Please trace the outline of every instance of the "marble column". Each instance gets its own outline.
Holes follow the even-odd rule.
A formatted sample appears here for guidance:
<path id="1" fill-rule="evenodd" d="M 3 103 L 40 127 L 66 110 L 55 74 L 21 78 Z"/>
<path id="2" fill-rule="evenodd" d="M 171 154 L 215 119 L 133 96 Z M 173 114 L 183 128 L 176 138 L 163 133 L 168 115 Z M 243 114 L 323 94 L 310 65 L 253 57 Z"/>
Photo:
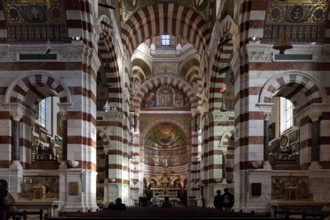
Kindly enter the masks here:
<path id="1" fill-rule="evenodd" d="M 11 157 L 12 161 L 20 161 L 20 119 L 22 118 L 22 114 L 16 113 L 11 113 L 12 119 L 12 153 Z"/>
<path id="2" fill-rule="evenodd" d="M 264 132 L 263 130 L 264 136 L 264 140 L 263 138 L 264 144 L 264 161 L 268 161 L 269 160 L 268 155 L 269 136 L 269 128 L 268 130 L 269 124 L 269 119 L 270 113 L 264 113 Z"/>
<path id="3" fill-rule="evenodd" d="M 319 165 L 320 153 L 320 146 L 319 142 L 320 130 L 320 124 L 319 120 L 321 113 L 317 112 L 313 112 L 309 114 L 311 121 L 311 133 L 312 137 L 311 156 L 311 166 L 315 165 Z"/>
<path id="4" fill-rule="evenodd" d="M 22 191 L 21 190 L 21 183 L 23 176 L 23 169 L 20 160 L 20 121 L 23 116 L 23 114 L 19 112 L 18 108 L 16 109 L 11 111 L 12 123 L 12 151 L 11 158 L 12 162 L 11 163 L 8 171 L 9 173 L 9 189 L 14 198 L 17 198 L 17 193 Z"/>
<path id="5" fill-rule="evenodd" d="M 61 110 L 60 108 L 60 113 L 62 117 L 62 134 L 60 134 L 62 137 L 62 158 L 61 160 L 66 163 L 67 159 L 67 123 L 67 111 L 62 108 Z"/>

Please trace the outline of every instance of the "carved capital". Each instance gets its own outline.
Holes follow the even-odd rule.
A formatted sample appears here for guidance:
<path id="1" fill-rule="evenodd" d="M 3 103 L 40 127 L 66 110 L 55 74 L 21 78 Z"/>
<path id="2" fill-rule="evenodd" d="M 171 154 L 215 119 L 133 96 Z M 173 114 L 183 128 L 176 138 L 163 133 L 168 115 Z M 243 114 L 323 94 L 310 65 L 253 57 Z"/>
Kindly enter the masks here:
<path id="1" fill-rule="evenodd" d="M 320 115 L 321 117 L 321 112 L 319 112 L 313 111 L 315 112 L 311 112 L 310 111 L 309 116 L 312 121 L 312 122 L 319 121 Z"/>

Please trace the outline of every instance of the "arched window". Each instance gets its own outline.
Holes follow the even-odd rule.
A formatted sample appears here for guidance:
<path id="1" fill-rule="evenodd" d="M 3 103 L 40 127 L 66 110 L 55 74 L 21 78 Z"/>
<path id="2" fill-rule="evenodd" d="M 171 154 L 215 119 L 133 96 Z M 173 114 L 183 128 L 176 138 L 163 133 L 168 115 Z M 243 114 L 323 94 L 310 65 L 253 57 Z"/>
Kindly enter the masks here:
<path id="1" fill-rule="evenodd" d="M 291 101 L 285 98 L 281 97 L 280 98 L 280 131 L 281 135 L 283 133 L 292 127 L 293 127 L 294 123 L 293 125 L 294 120 L 293 119 L 293 115 L 294 107 Z"/>

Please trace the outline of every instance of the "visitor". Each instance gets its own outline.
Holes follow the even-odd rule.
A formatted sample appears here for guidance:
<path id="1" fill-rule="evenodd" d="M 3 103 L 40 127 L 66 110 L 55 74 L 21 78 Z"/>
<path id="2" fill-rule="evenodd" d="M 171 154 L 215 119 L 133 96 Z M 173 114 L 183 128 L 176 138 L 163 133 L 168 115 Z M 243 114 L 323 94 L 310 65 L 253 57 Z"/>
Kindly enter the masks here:
<path id="1" fill-rule="evenodd" d="M 8 184 L 6 180 L 2 179 L 0 181 L 0 219 L 4 220 L 10 218 L 10 212 L 11 206 L 13 206 L 15 201 L 11 194 L 8 191 Z M 8 195 L 7 199 L 3 199 Z M 4 203 L 6 202 L 7 204 Z"/>
<path id="2" fill-rule="evenodd" d="M 164 202 L 162 203 L 162 207 L 165 208 L 171 208 L 172 206 L 172 204 L 171 204 L 168 196 L 166 196 Z"/>
<path id="3" fill-rule="evenodd" d="M 222 204 L 225 212 L 226 211 L 231 211 L 232 208 L 234 204 L 234 196 L 229 192 L 228 188 L 225 188 L 224 190 L 224 194 L 222 196 Z"/>
<path id="4" fill-rule="evenodd" d="M 159 207 L 160 205 L 160 200 L 158 196 L 158 193 L 154 193 L 156 194 L 152 197 L 151 201 L 153 206 L 155 207 Z"/>
<path id="5" fill-rule="evenodd" d="M 109 207 L 109 209 L 118 210 L 125 210 L 127 209 L 125 204 L 122 203 L 122 199 L 121 198 L 117 198 L 115 201 L 115 204 L 113 205 L 109 205 L 108 209 Z"/>
<path id="6" fill-rule="evenodd" d="M 216 193 L 216 195 L 214 197 L 214 204 L 215 208 L 222 210 L 223 210 L 223 206 L 222 202 L 223 203 L 222 201 L 221 190 L 217 190 Z"/>

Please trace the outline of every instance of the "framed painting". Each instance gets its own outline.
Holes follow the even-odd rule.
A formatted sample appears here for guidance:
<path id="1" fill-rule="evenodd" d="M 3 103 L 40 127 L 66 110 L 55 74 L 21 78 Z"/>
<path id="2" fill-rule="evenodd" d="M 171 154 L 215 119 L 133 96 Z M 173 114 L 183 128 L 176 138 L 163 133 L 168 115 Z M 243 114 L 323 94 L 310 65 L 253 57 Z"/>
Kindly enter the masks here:
<path id="1" fill-rule="evenodd" d="M 40 137 L 39 137 L 42 142 L 47 142 L 48 138 L 48 136 L 46 132 L 42 130 L 40 130 Z"/>
<path id="2" fill-rule="evenodd" d="M 69 195 L 78 195 L 78 182 L 69 182 Z"/>
<path id="3" fill-rule="evenodd" d="M 34 131 L 36 134 L 40 134 L 40 126 L 37 122 L 36 124 L 35 122 Z"/>
<path id="4" fill-rule="evenodd" d="M 273 140 L 275 137 L 275 130 L 276 126 L 275 122 L 273 123 L 271 123 L 268 127 L 269 141 Z"/>

